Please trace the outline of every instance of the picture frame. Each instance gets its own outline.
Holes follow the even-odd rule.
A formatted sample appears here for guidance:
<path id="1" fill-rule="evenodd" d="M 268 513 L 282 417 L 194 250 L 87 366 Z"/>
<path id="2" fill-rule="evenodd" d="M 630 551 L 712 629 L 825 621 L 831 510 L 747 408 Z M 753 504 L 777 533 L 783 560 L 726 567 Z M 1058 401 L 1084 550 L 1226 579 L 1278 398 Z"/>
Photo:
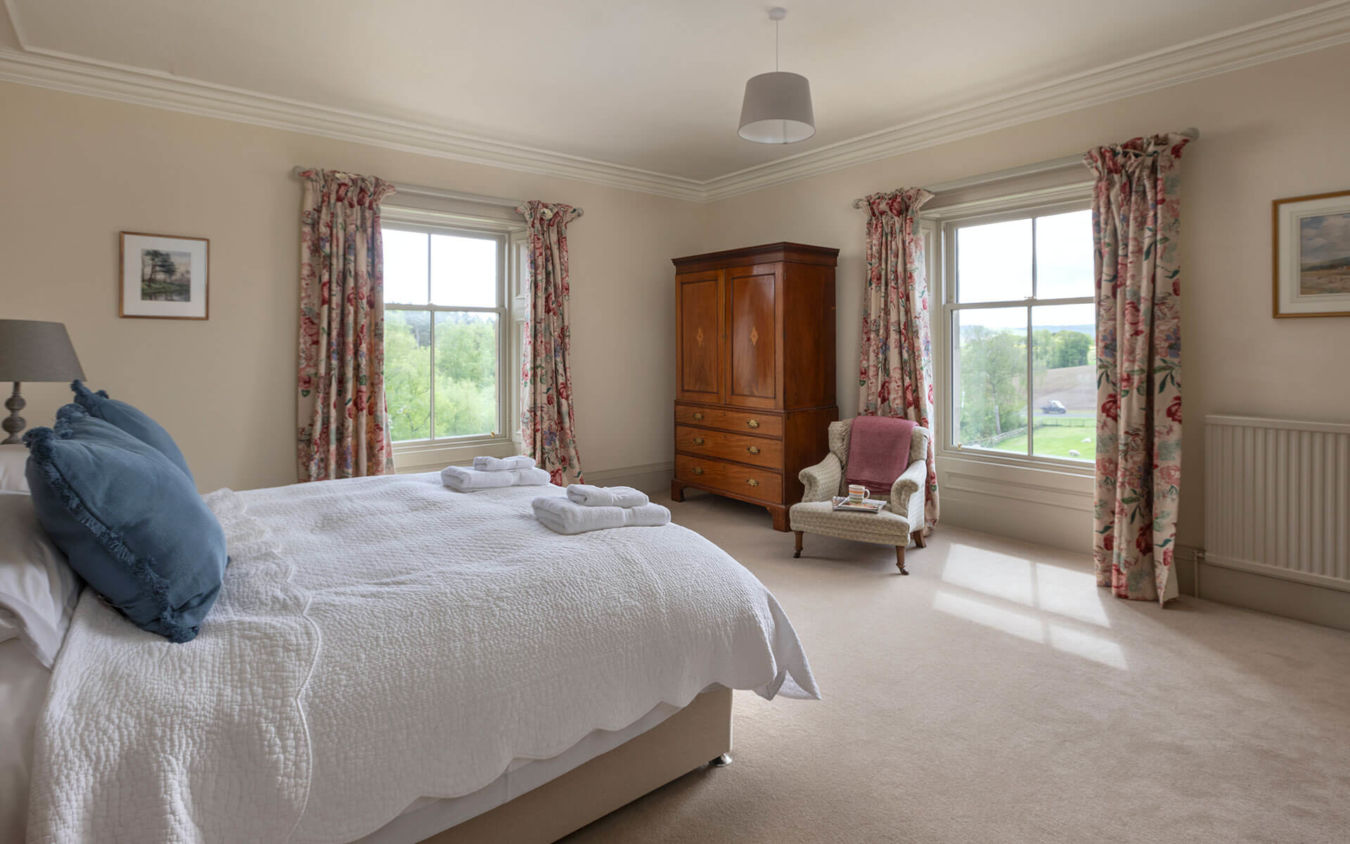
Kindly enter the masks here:
<path id="1" fill-rule="evenodd" d="M 205 238 L 177 236 L 122 231 L 120 237 L 119 316 L 125 318 L 205 320 L 209 318 L 209 240 Z"/>
<path id="2" fill-rule="evenodd" d="M 1350 190 L 1277 199 L 1272 202 L 1273 314 L 1274 318 L 1350 317 Z"/>

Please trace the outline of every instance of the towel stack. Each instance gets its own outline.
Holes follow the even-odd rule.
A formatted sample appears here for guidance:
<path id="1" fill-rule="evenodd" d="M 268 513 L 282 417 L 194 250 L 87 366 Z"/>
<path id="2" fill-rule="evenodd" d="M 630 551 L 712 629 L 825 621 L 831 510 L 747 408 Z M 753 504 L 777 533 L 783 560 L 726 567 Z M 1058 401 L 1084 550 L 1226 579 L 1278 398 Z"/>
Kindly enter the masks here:
<path id="1" fill-rule="evenodd" d="M 503 458 L 487 457 L 475 457 L 472 468 L 457 466 L 448 467 L 440 472 L 444 485 L 460 492 L 470 492 L 484 489 L 525 486 L 548 485 L 551 477 L 547 471 L 537 468 L 532 458 L 521 456 Z"/>
<path id="2" fill-rule="evenodd" d="M 526 456 L 513 456 L 502 458 L 487 456 L 479 456 L 474 458 L 472 466 L 474 470 L 489 472 L 504 471 L 518 471 L 536 468 L 536 463 L 533 458 Z"/>
<path id="3" fill-rule="evenodd" d="M 532 506 L 536 519 L 546 527 L 558 533 L 570 535 L 591 531 L 630 526 L 660 526 L 670 523 L 670 511 L 661 505 L 650 503 L 647 495 L 630 487 L 620 486 L 607 488 L 583 484 L 568 485 L 566 497 L 543 497 L 534 499 Z"/>
<path id="4" fill-rule="evenodd" d="M 576 504 L 588 507 L 600 507 L 605 506 L 621 508 L 635 508 L 650 503 L 646 494 L 634 488 L 625 486 L 603 487 L 585 484 L 572 484 L 567 487 L 567 498 Z"/>

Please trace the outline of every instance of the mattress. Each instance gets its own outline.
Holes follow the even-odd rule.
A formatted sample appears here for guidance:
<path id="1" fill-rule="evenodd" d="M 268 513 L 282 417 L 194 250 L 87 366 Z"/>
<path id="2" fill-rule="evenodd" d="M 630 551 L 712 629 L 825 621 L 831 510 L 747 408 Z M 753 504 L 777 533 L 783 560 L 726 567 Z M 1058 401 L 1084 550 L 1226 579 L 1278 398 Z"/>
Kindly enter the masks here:
<path id="1" fill-rule="evenodd" d="M 397 818 L 378 831 L 360 840 L 360 844 L 414 844 L 495 808 L 574 769 L 659 725 L 680 710 L 668 704 L 660 704 L 628 727 L 616 731 L 596 730 L 558 756 L 543 760 L 515 759 L 499 778 L 479 791 L 460 797 L 447 799 L 423 798 L 413 803 Z"/>

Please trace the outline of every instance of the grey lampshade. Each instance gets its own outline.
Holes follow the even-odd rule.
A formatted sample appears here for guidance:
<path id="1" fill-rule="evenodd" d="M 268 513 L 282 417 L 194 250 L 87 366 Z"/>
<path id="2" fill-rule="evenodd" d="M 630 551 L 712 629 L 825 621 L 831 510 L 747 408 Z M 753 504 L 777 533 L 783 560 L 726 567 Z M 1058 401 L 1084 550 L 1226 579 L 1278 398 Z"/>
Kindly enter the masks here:
<path id="1" fill-rule="evenodd" d="M 814 117 L 808 78 L 799 74 L 781 71 L 775 71 L 752 76 L 746 84 L 738 134 L 745 139 L 761 143 L 787 144 L 808 139 L 815 134 Z"/>
<path id="2" fill-rule="evenodd" d="M 84 374 L 65 327 L 62 323 L 39 321 L 0 319 L 0 382 L 21 382 L 66 381 L 84 378 Z"/>

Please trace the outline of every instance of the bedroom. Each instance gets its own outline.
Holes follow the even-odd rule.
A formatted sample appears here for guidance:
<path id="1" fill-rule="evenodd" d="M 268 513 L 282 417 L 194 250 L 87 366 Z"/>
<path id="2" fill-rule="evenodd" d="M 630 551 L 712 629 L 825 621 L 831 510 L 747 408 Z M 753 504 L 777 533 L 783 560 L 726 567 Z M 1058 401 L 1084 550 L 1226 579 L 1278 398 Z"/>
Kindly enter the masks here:
<path id="1" fill-rule="evenodd" d="M 906 6 L 869 2 L 793 4 L 775 29 L 765 3 L 386 5 L 232 4 L 7 0 L 0 35 L 0 215 L 5 319 L 62 322 L 90 387 L 137 406 L 173 434 L 200 491 L 284 488 L 296 482 L 301 167 L 362 174 L 395 184 L 383 211 L 390 231 L 472 235 L 495 246 L 492 306 L 446 305 L 498 325 L 491 431 L 393 445 L 398 478 L 522 450 L 511 436 L 517 351 L 508 330 L 528 281 L 516 202 L 547 199 L 585 211 L 570 223 L 570 387 L 579 457 L 589 484 L 637 486 L 760 581 L 792 619 L 823 699 L 781 702 L 735 693 L 733 766 L 694 772 L 576 833 L 576 840 L 1333 840 L 1345 825 L 1350 598 L 1344 583 L 1281 569 L 1283 557 L 1242 569 L 1220 559 L 1229 533 L 1216 504 L 1230 487 L 1210 455 L 1247 428 L 1213 428 L 1208 419 L 1287 420 L 1334 439 L 1350 421 L 1350 374 L 1335 359 L 1350 339 L 1350 319 L 1276 319 L 1272 296 L 1276 200 L 1350 191 L 1344 92 L 1350 82 L 1350 3 L 1270 0 L 1138 4 L 1108 10 L 1064 2 Z M 1036 330 L 1081 327 L 1079 318 L 1046 317 L 1021 334 L 1021 426 L 997 417 L 996 448 L 963 448 L 953 403 L 962 344 L 944 330 L 968 311 L 951 294 L 957 254 L 929 247 L 937 484 L 942 514 L 924 549 L 910 544 L 900 578 L 893 548 L 806 533 L 802 557 L 761 506 L 693 491 L 676 503 L 676 259 L 783 241 L 836 249 L 833 373 L 838 419 L 857 416 L 869 214 L 855 199 L 906 187 L 933 191 L 917 222 L 936 245 L 963 226 L 1085 213 L 1094 198 L 1086 150 L 1198 127 L 1179 160 L 1185 416 L 1173 580 L 1180 595 L 1166 603 L 1118 600 L 1093 581 L 1093 426 L 1041 461 L 1035 449 L 1081 416 L 1074 389 L 1037 393 Z M 121 318 L 122 232 L 209 240 L 209 315 L 199 320 Z M 746 79 L 773 70 L 776 48 L 781 68 L 810 78 L 816 136 L 783 146 L 737 137 Z M 1316 486 L 1281 494 L 1279 514 L 1303 537 L 1345 476 L 1326 471 Z M 51 425 L 72 394 L 62 381 L 24 381 L 28 429 Z M 1345 555 L 1345 509 L 1318 524 Z M 386 302 L 392 315 L 437 313 L 431 302 Z M 1075 354 L 1046 371 L 1076 378 L 1088 359 Z M 1101 793 L 1108 795 L 1149 809 L 1107 814 Z M 1278 464 L 1334 466 L 1336 450 Z M 1043 43 L 1043 19 L 1062 21 L 1053 46 Z"/>

